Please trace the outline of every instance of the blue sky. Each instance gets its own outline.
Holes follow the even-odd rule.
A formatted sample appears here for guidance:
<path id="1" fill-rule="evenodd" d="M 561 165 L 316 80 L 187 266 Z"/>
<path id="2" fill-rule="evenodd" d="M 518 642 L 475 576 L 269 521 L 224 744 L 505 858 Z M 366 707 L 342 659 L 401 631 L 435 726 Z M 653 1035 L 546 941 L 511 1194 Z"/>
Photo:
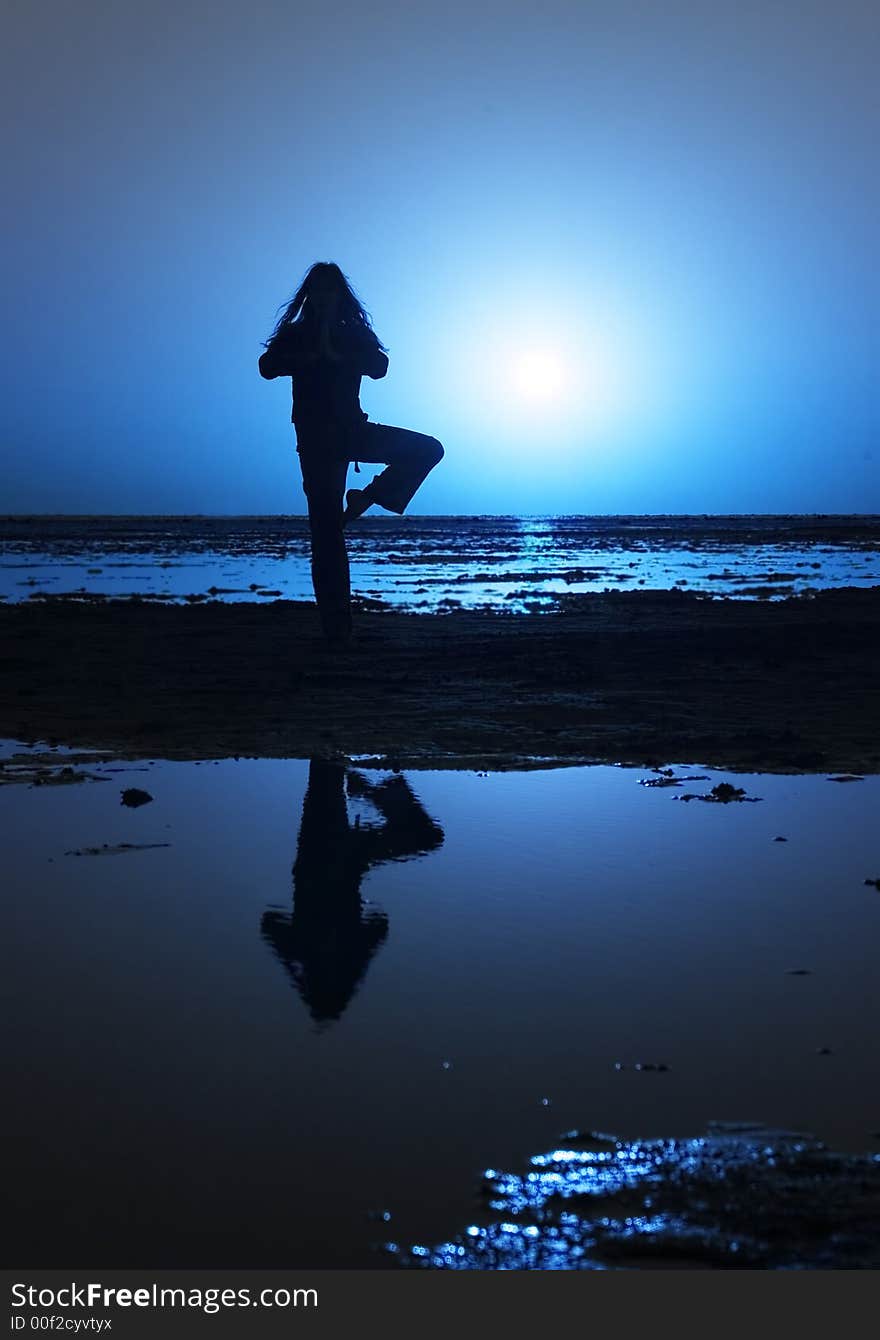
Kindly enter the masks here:
<path id="1" fill-rule="evenodd" d="M 544 3 L 241 3 L 18 0 L 7 23 L 4 140 L 8 194 L 2 510 L 77 512 L 303 512 L 286 382 L 261 382 L 255 364 L 278 308 L 314 259 L 335 259 L 352 279 L 391 355 L 387 379 L 363 384 L 362 403 L 372 419 L 434 434 L 447 452 L 412 508 L 424 512 L 880 511 L 875 373 L 880 285 L 876 263 L 879 9 L 847 0 L 659 4 L 549 0 Z"/>

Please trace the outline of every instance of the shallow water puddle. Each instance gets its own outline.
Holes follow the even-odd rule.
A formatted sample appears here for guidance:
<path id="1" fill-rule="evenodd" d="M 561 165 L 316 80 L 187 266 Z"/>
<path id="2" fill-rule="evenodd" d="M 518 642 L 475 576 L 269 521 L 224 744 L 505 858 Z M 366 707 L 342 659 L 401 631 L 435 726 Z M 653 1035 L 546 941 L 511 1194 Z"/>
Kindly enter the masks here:
<path id="1" fill-rule="evenodd" d="M 631 1139 L 694 1136 L 716 1120 L 809 1131 L 840 1151 L 877 1150 L 880 1098 L 875 1036 L 880 996 L 876 964 L 880 917 L 877 776 L 837 786 L 824 776 L 742 776 L 683 766 L 669 774 L 605 767 L 513 773 L 377 772 L 301 760 L 71 764 L 105 780 L 73 786 L 3 786 L 6 1016 L 9 1095 L 5 1110 L 19 1257 L 47 1265 L 382 1265 L 379 1242 L 444 1242 L 469 1222 L 484 1169 L 519 1167 L 573 1126 Z M 121 796 L 133 787 L 151 798 L 132 807 Z M 714 792 L 724 803 L 681 803 Z"/>

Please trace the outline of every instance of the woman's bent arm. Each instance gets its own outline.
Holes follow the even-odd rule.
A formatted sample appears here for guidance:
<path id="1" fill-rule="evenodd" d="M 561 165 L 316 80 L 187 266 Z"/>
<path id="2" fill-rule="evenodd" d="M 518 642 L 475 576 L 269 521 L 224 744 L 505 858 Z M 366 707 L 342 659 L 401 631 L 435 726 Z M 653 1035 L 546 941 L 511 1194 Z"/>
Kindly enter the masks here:
<path id="1" fill-rule="evenodd" d="M 274 340 L 260 357 L 258 366 L 261 376 L 266 379 L 273 379 L 280 376 L 291 376 L 310 366 L 315 361 L 317 354 L 313 352 L 305 352 L 292 340 L 282 335 Z"/>

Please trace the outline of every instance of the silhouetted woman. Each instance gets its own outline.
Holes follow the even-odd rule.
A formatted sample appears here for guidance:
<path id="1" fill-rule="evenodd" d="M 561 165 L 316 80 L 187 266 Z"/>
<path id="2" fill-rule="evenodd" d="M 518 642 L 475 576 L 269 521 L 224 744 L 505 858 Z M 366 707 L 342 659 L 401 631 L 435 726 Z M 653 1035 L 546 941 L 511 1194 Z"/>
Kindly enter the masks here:
<path id="1" fill-rule="evenodd" d="M 280 317 L 259 361 L 260 374 L 267 379 L 291 375 L 293 399 L 292 415 L 309 513 L 314 589 L 325 637 L 333 648 L 346 647 L 351 641 L 350 577 L 343 528 L 374 504 L 401 515 L 422 482 L 444 454 L 437 439 L 404 429 L 369 422 L 359 403 L 360 377 L 383 378 L 388 368 L 387 353 L 372 329 L 370 319 L 339 266 L 321 261 L 311 266 L 297 292 Z M 365 488 L 345 491 L 348 463 L 352 462 L 384 463 L 387 467 Z"/>

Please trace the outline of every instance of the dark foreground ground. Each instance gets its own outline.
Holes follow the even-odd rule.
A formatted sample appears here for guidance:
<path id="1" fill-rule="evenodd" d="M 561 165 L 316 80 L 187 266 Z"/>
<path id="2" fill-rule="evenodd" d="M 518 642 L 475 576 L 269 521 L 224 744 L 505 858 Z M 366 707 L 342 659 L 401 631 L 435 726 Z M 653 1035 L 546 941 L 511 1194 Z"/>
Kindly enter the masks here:
<path id="1" fill-rule="evenodd" d="M 556 760 L 655 763 L 671 760 L 753 771 L 880 771 L 880 589 L 849 589 L 773 603 L 715 600 L 678 592 L 609 593 L 573 598 L 554 614 L 458 613 L 436 616 L 360 611 L 355 651 L 334 657 L 323 649 L 314 608 L 296 603 L 159 606 L 139 601 L 36 602 L 0 609 L 0 737 L 115 749 L 130 757 L 308 756 L 335 752 L 376 756 L 404 766 L 513 765 L 537 756 Z"/>

